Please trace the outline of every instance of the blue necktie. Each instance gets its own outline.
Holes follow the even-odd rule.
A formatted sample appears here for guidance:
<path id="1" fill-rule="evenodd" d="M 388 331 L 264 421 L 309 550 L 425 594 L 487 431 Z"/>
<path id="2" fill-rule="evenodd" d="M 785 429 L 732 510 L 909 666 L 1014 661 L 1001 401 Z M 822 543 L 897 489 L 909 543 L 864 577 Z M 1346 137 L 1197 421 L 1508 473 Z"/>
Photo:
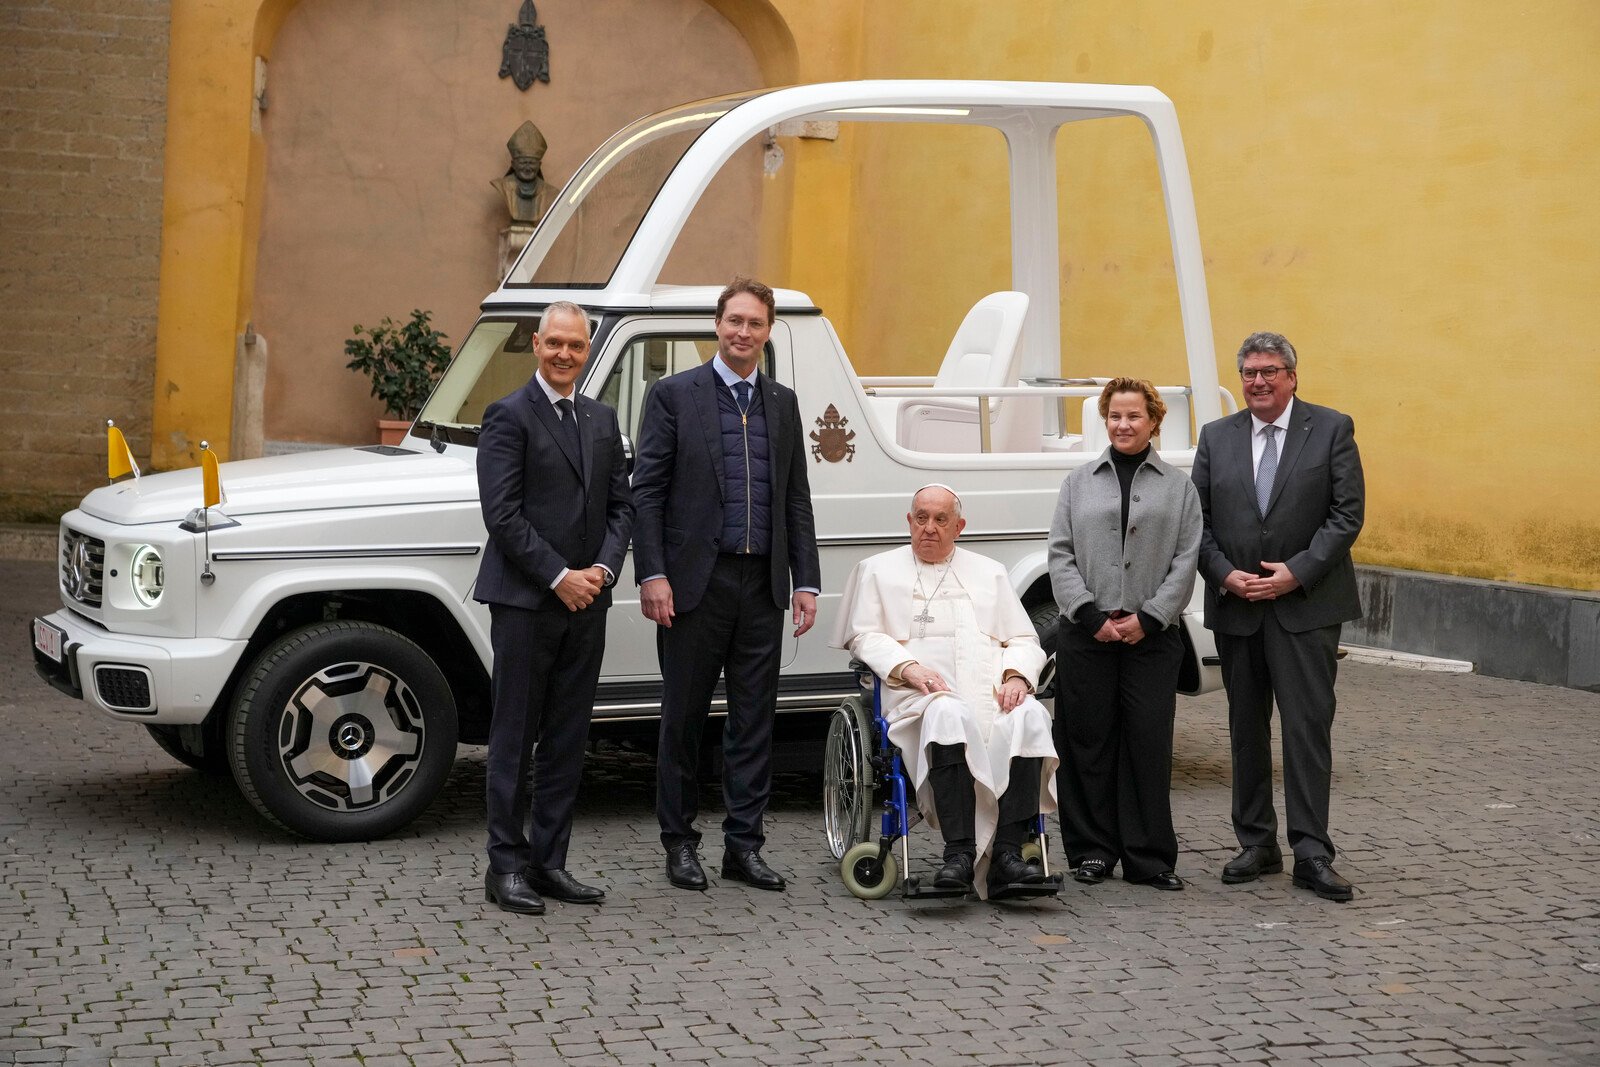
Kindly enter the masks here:
<path id="1" fill-rule="evenodd" d="M 581 456 L 580 436 L 576 422 L 575 408 L 572 400 L 563 398 L 556 401 L 556 406 L 559 412 L 563 430 L 571 444 L 574 456 Z"/>
<path id="2" fill-rule="evenodd" d="M 733 387 L 738 405 L 742 415 L 748 415 L 751 388 L 748 382 L 742 380 L 734 383 Z"/>
<path id="3" fill-rule="evenodd" d="M 1259 513 L 1264 518 L 1267 512 L 1278 462 L 1278 450 L 1275 442 L 1276 426 L 1270 425 L 1263 428 L 1265 443 L 1257 472 L 1255 486 Z"/>

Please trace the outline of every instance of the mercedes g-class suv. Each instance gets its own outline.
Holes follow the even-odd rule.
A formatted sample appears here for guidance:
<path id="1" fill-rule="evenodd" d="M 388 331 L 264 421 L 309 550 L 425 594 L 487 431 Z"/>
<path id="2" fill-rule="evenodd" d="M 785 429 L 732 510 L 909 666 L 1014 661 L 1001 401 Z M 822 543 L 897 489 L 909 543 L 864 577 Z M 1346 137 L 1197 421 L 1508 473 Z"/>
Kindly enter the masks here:
<path id="1" fill-rule="evenodd" d="M 590 313 L 594 348 L 579 388 L 615 407 L 630 439 L 653 381 L 711 358 L 718 276 L 693 286 L 659 285 L 663 265 L 706 187 L 743 147 L 766 144 L 796 123 L 954 123 L 997 130 L 1005 150 L 992 164 L 1009 172 L 1011 280 L 1004 292 L 977 293 L 941 360 L 931 351 L 923 378 L 862 377 L 821 309 L 803 292 L 781 289 L 763 371 L 795 389 L 809 432 L 811 484 L 825 580 L 817 628 L 784 649 L 780 715 L 822 717 L 856 689 L 844 654 L 826 645 L 839 585 L 860 558 L 906 540 L 905 510 L 913 489 L 934 480 L 958 487 L 969 524 L 962 543 L 1002 561 L 1043 635 L 1057 625 L 1046 569 L 1046 536 L 1061 478 L 1106 446 L 1093 399 L 1118 366 L 1062 366 L 1056 134 L 1067 124 L 1133 116 L 1149 131 L 1162 184 L 1189 380 L 1160 386 L 1171 410 L 1157 445 L 1167 461 L 1189 468 L 1198 427 L 1233 405 L 1218 385 L 1194 205 L 1173 106 L 1151 87 L 1032 83 L 892 81 L 799 86 L 695 102 L 639 120 L 602 143 L 570 181 L 465 340 L 403 444 L 338 449 L 223 464 L 224 506 L 202 510 L 199 470 L 155 474 L 93 490 L 59 525 L 61 610 L 33 622 L 34 659 L 46 680 L 125 724 L 142 725 L 169 754 L 190 765 L 229 770 L 256 809 L 276 824 L 316 840 L 365 839 L 390 832 L 414 819 L 441 789 L 459 743 L 483 743 L 489 714 L 488 616 L 471 591 L 484 541 L 474 469 L 477 430 L 485 405 L 526 382 L 536 365 L 532 342 L 542 309 L 556 299 L 575 301 Z M 631 566 L 619 578 L 595 717 L 597 723 L 654 717 L 659 689 L 653 626 L 639 613 Z M 1198 592 L 1183 623 L 1189 653 L 1181 688 L 1196 693 L 1219 684 L 1210 636 L 1198 623 Z"/>

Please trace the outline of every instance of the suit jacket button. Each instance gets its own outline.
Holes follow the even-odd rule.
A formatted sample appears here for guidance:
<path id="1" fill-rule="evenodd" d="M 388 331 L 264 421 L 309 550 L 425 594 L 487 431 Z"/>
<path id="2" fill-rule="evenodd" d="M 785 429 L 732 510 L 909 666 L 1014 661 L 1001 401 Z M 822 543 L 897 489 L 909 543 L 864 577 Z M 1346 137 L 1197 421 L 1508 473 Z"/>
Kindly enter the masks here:
<path id="1" fill-rule="evenodd" d="M 1140 502 L 1140 495 L 1133 495 L 1131 498 L 1133 502 Z"/>
<path id="2" fill-rule="evenodd" d="M 719 546 L 720 542 L 719 538 L 713 538 L 712 542 L 713 546 Z"/>
<path id="3" fill-rule="evenodd" d="M 1129 569 L 1131 566 L 1131 561 L 1125 561 L 1124 565 L 1124 569 Z"/>
<path id="4" fill-rule="evenodd" d="M 1136 533 L 1137 529 L 1137 525 L 1130 525 L 1127 531 L 1129 535 Z"/>

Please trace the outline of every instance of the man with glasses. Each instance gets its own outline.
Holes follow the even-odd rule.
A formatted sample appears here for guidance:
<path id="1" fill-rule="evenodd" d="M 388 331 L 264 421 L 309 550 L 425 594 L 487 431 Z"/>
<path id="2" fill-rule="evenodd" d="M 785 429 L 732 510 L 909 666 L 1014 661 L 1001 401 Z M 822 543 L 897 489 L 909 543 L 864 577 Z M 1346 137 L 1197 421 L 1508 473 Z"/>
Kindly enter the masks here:
<path id="1" fill-rule="evenodd" d="M 1233 771 L 1232 822 L 1242 851 L 1222 869 L 1223 883 L 1243 883 L 1283 869 L 1272 793 L 1271 712 L 1276 699 L 1282 738 L 1288 840 L 1294 855 L 1293 883 L 1331 901 L 1350 901 L 1354 887 L 1332 868 L 1335 851 L 1328 832 L 1336 655 L 1342 623 L 1362 617 L 1351 552 L 1364 520 L 1364 480 L 1350 416 L 1297 399 L 1296 349 L 1280 334 L 1258 331 L 1244 340 L 1237 357 L 1247 409 L 1203 427 L 1192 472 L 1205 516 L 1198 566 L 1206 582 L 1205 625 L 1214 631 L 1228 697 Z"/>

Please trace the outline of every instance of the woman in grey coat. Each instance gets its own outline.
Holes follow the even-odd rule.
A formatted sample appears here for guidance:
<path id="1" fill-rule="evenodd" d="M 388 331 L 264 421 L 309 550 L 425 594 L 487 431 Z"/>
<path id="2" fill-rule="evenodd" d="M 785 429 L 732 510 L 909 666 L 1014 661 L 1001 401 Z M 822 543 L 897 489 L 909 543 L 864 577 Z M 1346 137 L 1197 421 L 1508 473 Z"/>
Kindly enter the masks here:
<path id="1" fill-rule="evenodd" d="M 1121 863 L 1125 880 L 1167 890 L 1182 890 L 1184 883 L 1175 872 L 1177 845 L 1170 808 L 1172 740 L 1178 676 L 1183 653 L 1179 618 L 1193 587 L 1202 523 L 1199 496 L 1189 476 L 1160 459 L 1150 443 L 1167 409 L 1149 381 L 1117 377 L 1104 388 L 1097 405 L 1112 444 L 1096 460 L 1072 472 L 1062 484 L 1049 540 L 1049 570 L 1060 617 L 1057 653 L 1057 702 L 1054 730 L 1060 762 L 1057 784 L 1064 847 L 1078 882 L 1099 884 Z"/>

